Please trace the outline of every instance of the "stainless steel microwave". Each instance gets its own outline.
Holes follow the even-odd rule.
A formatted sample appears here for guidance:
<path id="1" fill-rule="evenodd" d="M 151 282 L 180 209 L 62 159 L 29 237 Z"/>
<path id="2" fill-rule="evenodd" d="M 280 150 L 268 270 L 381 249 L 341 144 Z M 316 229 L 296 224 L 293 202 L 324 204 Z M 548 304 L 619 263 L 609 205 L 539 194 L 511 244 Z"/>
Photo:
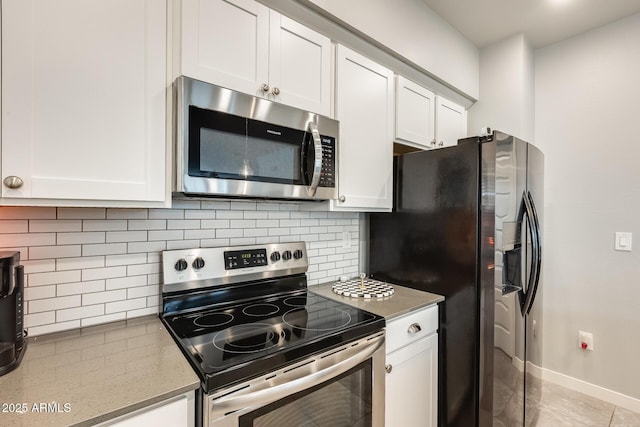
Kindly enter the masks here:
<path id="1" fill-rule="evenodd" d="M 324 200 L 337 198 L 338 171 L 338 122 L 330 118 L 186 77 L 182 76 L 175 81 L 176 98 L 176 144 L 174 197 L 212 196 L 225 197 Z"/>

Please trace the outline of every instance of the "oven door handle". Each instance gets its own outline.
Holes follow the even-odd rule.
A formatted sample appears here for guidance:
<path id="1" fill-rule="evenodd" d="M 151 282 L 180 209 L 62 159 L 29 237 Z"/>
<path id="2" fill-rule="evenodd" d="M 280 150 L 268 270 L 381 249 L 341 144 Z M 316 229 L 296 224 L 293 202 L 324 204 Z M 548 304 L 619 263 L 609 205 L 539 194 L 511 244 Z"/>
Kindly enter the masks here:
<path id="1" fill-rule="evenodd" d="M 310 184 L 307 190 L 310 196 L 315 196 L 316 191 L 319 185 L 321 173 L 322 163 L 322 147 L 321 138 L 317 126 L 314 122 L 309 122 L 308 127 L 311 133 L 314 149 L 314 161 L 312 177 Z"/>
<path id="2" fill-rule="evenodd" d="M 312 387 L 344 373 L 364 362 L 380 349 L 384 352 L 384 334 L 380 334 L 360 342 L 356 345 L 350 343 L 333 351 L 315 356 L 275 372 L 268 379 L 248 387 L 243 387 L 235 392 L 227 393 L 219 398 L 213 398 L 209 419 L 214 420 L 241 409 L 252 410 Z"/>

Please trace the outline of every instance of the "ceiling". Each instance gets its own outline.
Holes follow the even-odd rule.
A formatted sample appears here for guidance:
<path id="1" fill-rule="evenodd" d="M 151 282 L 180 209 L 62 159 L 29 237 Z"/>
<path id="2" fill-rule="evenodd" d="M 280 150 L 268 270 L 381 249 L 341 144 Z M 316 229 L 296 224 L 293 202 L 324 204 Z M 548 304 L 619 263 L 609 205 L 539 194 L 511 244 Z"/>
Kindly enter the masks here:
<path id="1" fill-rule="evenodd" d="M 481 48 L 518 33 L 524 33 L 535 49 L 542 47 L 633 14 L 640 12 L 640 0 L 422 0 L 431 8 L 478 47 Z"/>

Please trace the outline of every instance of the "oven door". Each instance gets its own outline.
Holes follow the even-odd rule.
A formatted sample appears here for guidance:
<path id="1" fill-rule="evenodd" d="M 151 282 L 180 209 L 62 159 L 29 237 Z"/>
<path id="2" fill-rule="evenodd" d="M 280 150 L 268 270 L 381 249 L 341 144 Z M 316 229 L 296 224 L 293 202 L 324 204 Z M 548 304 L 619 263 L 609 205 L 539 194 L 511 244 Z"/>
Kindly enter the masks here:
<path id="1" fill-rule="evenodd" d="M 262 376 L 204 397 L 203 425 L 213 427 L 347 426 L 380 427 L 384 426 L 384 360 L 385 354 L 384 331 L 314 356 Z"/>

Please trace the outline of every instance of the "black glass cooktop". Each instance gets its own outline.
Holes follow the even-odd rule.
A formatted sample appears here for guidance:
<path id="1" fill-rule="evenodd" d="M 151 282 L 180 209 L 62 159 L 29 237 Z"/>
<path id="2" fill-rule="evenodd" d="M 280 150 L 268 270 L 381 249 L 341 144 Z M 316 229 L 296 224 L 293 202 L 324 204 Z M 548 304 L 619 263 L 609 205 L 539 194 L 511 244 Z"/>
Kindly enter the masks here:
<path id="1" fill-rule="evenodd" d="M 203 381 L 203 386 L 207 392 L 220 388 L 280 367 L 286 364 L 320 351 L 324 351 L 347 341 L 381 330 L 385 326 L 383 318 L 336 301 L 330 300 L 306 290 L 300 290 L 217 309 L 206 310 L 193 313 L 165 316 L 164 320 Z"/>

